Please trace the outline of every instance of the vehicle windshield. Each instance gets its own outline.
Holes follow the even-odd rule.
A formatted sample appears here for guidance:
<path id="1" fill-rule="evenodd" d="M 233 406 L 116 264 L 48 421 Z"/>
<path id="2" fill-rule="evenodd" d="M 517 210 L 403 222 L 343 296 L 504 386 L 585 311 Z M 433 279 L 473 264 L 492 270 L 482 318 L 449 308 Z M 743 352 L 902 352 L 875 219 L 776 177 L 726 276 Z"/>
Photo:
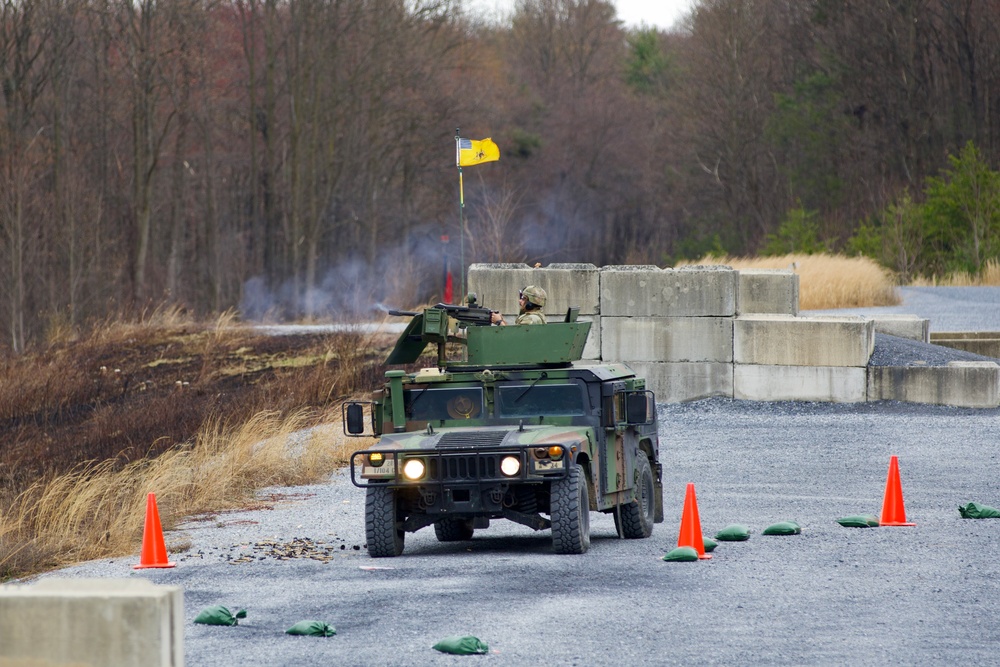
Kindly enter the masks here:
<path id="1" fill-rule="evenodd" d="M 429 385 L 425 388 L 404 390 L 403 395 L 404 409 L 407 420 L 422 421 L 454 419 L 473 419 L 481 416 L 483 411 L 483 387 L 443 388 L 433 388 Z"/>
<path id="2" fill-rule="evenodd" d="M 581 416 L 586 415 L 583 390 L 576 384 L 515 384 L 496 387 L 496 413 L 498 417 L 553 416 Z"/>

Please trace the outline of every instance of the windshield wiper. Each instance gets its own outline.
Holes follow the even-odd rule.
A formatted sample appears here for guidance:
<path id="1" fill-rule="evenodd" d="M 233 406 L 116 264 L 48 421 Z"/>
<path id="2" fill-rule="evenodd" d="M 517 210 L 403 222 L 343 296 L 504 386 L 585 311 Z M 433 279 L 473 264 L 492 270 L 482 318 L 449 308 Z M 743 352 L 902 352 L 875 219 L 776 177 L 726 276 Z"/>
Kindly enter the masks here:
<path id="1" fill-rule="evenodd" d="M 418 392 L 416 396 L 411 399 L 409 405 L 409 410 L 411 417 L 413 412 L 413 407 L 415 404 L 430 387 L 432 385 L 426 384 L 423 389 Z"/>
<path id="2" fill-rule="evenodd" d="M 513 402 L 516 403 L 520 401 L 524 396 L 536 386 L 538 382 L 542 380 L 547 378 L 547 371 L 543 371 L 522 393 L 515 398 Z"/>

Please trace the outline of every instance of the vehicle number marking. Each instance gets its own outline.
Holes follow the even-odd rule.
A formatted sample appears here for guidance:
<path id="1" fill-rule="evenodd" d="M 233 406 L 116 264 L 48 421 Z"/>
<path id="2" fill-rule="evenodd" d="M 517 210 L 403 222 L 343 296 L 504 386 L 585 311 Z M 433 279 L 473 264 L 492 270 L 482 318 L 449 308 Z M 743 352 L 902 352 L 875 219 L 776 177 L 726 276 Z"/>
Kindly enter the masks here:
<path id="1" fill-rule="evenodd" d="M 382 466 L 376 467 L 368 465 L 362 466 L 361 476 L 362 478 L 371 477 L 378 477 L 393 476 L 395 473 L 395 462 L 392 458 L 384 462 Z"/>

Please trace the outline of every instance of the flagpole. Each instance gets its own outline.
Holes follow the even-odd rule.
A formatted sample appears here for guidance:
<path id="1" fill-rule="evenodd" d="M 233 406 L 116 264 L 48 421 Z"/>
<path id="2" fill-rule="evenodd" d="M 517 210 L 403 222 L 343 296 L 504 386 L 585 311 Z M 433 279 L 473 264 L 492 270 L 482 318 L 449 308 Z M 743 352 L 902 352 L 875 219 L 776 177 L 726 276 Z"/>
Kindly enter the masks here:
<path id="1" fill-rule="evenodd" d="M 466 296 L 465 285 L 464 239 L 464 196 L 463 171 L 460 162 L 460 128 L 456 127 L 456 164 L 458 169 L 459 181 L 459 210 L 460 232 L 460 271 L 461 275 L 460 286 L 460 299 L 459 304 L 464 305 Z"/>

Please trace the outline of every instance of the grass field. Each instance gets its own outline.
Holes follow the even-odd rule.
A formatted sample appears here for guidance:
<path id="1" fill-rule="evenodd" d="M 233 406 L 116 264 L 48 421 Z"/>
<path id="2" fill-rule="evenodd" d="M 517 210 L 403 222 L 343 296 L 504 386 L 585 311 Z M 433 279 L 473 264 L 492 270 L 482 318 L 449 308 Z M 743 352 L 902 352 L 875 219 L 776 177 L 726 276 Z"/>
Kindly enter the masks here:
<path id="1" fill-rule="evenodd" d="M 0 359 L 0 581 L 83 559 L 133 552 L 141 541 L 147 493 L 155 493 L 165 529 L 184 516 L 232 507 L 252 497 L 256 488 L 314 482 L 344 463 L 344 452 L 365 443 L 344 438 L 338 421 L 341 400 L 373 387 L 381 378 L 388 337 L 341 334 L 334 336 L 268 336 L 223 318 L 208 326 L 164 316 L 141 322 L 106 323 L 83 337 L 58 339 L 28 354 Z"/>
<path id="2" fill-rule="evenodd" d="M 1000 260 L 990 259 L 985 263 L 982 272 L 978 275 L 962 272 L 955 273 L 942 277 L 919 277 L 910 283 L 914 286 L 955 286 L 959 287 L 974 286 L 1000 286 Z"/>
<path id="3" fill-rule="evenodd" d="M 791 254 L 781 256 L 748 258 L 707 256 L 689 264 L 712 265 L 725 265 L 737 269 L 782 269 L 791 270 L 799 276 L 800 301 L 799 306 L 801 310 L 822 310 L 826 309 L 897 305 L 900 299 L 895 288 L 896 283 L 891 273 L 868 258 L 837 255 L 818 255 Z"/>

